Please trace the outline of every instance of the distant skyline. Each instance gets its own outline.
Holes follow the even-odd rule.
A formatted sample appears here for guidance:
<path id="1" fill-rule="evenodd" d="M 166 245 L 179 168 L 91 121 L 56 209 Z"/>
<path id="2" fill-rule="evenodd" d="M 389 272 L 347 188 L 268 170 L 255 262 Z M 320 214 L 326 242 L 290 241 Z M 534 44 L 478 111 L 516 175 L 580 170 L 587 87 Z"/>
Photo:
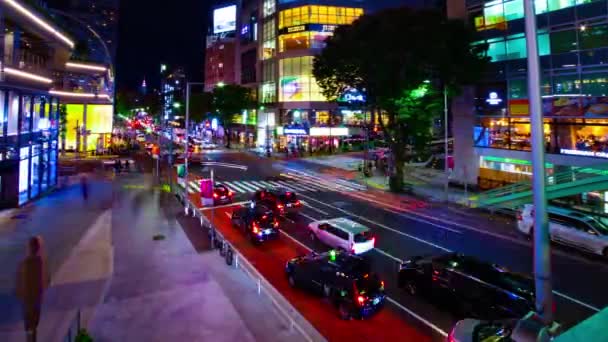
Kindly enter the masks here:
<path id="1" fill-rule="evenodd" d="M 203 80 L 205 42 L 210 14 L 208 10 L 220 1 L 206 0 L 181 0 L 178 7 L 174 2 L 141 0 L 122 0 L 120 8 L 119 35 L 119 50 L 117 56 L 117 77 L 118 89 L 127 88 L 133 90 L 138 89 L 143 79 L 147 80 L 149 90 L 158 89 L 160 82 L 159 76 L 161 63 L 165 63 L 171 68 L 178 66 L 184 67 L 188 79 L 198 81 Z M 417 7 L 427 5 L 438 0 L 368 0 L 368 4 L 373 4 L 374 9 L 403 6 L 407 5 Z M 54 0 L 68 2 L 71 0 Z"/>

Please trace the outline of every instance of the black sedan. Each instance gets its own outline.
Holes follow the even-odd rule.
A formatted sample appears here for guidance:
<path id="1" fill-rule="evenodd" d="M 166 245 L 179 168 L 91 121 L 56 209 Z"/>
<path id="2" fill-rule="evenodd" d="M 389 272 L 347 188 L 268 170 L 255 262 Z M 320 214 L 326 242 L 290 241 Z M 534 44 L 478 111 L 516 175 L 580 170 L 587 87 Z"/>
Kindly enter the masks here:
<path id="1" fill-rule="evenodd" d="M 213 197 L 214 205 L 219 205 L 228 204 L 232 203 L 233 199 L 234 193 L 227 188 L 226 186 L 222 185 L 214 185 L 213 192 Z"/>
<path id="2" fill-rule="evenodd" d="M 266 207 L 257 205 L 248 205 L 237 208 L 233 211 L 231 217 L 231 221 L 232 225 L 244 231 L 247 236 L 253 243 L 258 244 L 268 240 L 274 239 L 279 236 L 279 224 L 272 211 Z"/>
<path id="3" fill-rule="evenodd" d="M 270 188 L 258 190 L 254 195 L 252 201 L 266 206 L 272 209 L 276 215 L 287 215 L 289 214 L 294 215 L 300 212 L 303 204 L 297 198 L 296 193 L 290 190 L 278 187 L 276 188 Z"/>
<path id="4" fill-rule="evenodd" d="M 288 261 L 286 265 L 286 272 L 289 283 L 292 287 L 297 287 L 319 293 L 333 302 L 338 308 L 340 317 L 344 319 L 357 318 L 361 319 L 369 316 L 376 312 L 383 306 L 386 296 L 384 292 L 384 282 L 380 280 L 376 274 L 371 272 L 369 263 L 360 257 L 332 250 L 328 252 L 320 254 L 313 253 L 306 256 L 301 256 Z"/>
<path id="5" fill-rule="evenodd" d="M 437 304 L 453 310 L 455 314 L 463 318 L 495 319 L 520 318 L 534 309 L 534 284 L 531 278 L 517 273 L 511 272 L 503 267 L 479 260 L 473 257 L 455 253 L 448 253 L 443 255 L 427 257 L 416 257 L 403 263 L 400 267 L 398 278 L 398 285 L 412 295 L 422 294 L 431 299 L 435 299 Z"/>

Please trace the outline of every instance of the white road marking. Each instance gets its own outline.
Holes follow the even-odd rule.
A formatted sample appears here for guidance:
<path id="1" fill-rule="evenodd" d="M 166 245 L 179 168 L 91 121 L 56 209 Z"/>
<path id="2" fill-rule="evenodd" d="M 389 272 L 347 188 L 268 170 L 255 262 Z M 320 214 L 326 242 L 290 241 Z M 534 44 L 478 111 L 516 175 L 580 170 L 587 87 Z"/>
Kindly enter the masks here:
<path id="1" fill-rule="evenodd" d="M 233 192 L 244 193 L 248 193 L 249 191 L 245 189 L 243 189 L 236 184 L 232 182 L 222 182 L 222 184 L 227 186 L 230 188 L 236 190 Z"/>
<path id="2" fill-rule="evenodd" d="M 201 211 L 207 211 L 215 209 L 227 208 L 235 206 L 240 206 L 251 202 L 249 201 L 243 201 L 239 202 L 236 202 L 224 205 L 222 205 L 211 207 L 204 207 L 198 209 Z"/>
<path id="3" fill-rule="evenodd" d="M 334 209 L 344 213 L 348 215 L 359 219 L 367 222 L 374 225 L 385 229 L 393 232 L 397 234 L 402 235 L 414 240 L 433 247 L 442 250 L 446 252 L 453 252 L 449 249 L 441 246 L 431 242 L 414 236 L 392 228 L 380 223 L 361 216 L 355 214 L 351 212 L 334 206 L 317 200 L 308 196 L 300 195 L 303 197 Z"/>
<path id="4" fill-rule="evenodd" d="M 250 183 L 252 183 L 256 185 L 260 189 L 268 188 L 266 187 L 268 186 L 262 183 L 264 182 L 259 181 L 250 181 Z"/>
<path id="5" fill-rule="evenodd" d="M 298 214 L 306 218 L 307 218 L 313 222 L 320 220 L 318 219 L 317 219 L 301 212 Z"/>
<path id="6" fill-rule="evenodd" d="M 390 297 L 387 296 L 386 299 L 391 303 L 407 313 L 413 317 L 429 327 L 439 334 L 444 337 L 448 337 L 448 333 L 426 319 L 422 317 L 413 311 L 407 308 L 395 300 Z"/>
<path id="7" fill-rule="evenodd" d="M 217 183 L 224 186 L 234 193 L 240 193 L 242 192 L 235 187 L 232 187 L 231 184 L 230 184 L 223 182 L 221 182 Z"/>
<path id="8" fill-rule="evenodd" d="M 385 298 L 394 305 L 408 314 L 421 322 L 442 336 L 446 338 L 448 334 L 444 331 L 431 322 L 417 314 L 413 311 L 404 306 L 388 296 Z M 313 251 L 312 249 L 292 236 L 281 230 L 281 233 L 309 252 Z"/>
<path id="9" fill-rule="evenodd" d="M 601 310 L 600 309 L 596 307 L 589 304 L 583 302 L 574 298 L 564 294 L 555 290 L 553 290 L 553 292 L 554 294 L 563 298 L 571 301 L 582 306 L 587 308 L 593 311 L 599 312 Z"/>
<path id="10" fill-rule="evenodd" d="M 248 192 L 255 192 L 259 189 L 258 188 L 256 185 L 243 181 L 234 181 L 233 183 L 237 184 L 239 186 L 248 190 Z"/>
<path id="11" fill-rule="evenodd" d="M 439 249 L 443 250 L 447 252 L 451 252 L 451 250 L 441 246 L 419 238 L 410 235 L 396 230 L 363 217 L 358 216 L 340 208 L 335 207 L 329 204 L 324 203 L 316 200 L 307 196 L 303 196 L 324 205 L 328 206 L 352 216 L 371 223 L 404 236 L 411 238 L 415 240 L 432 246 Z M 601 310 L 594 306 L 579 300 L 557 291 L 553 291 L 553 293 L 563 298 L 564 298 L 593 311 L 598 312 Z M 416 219 L 419 221 L 421 219 Z"/>
<path id="12" fill-rule="evenodd" d="M 387 257 L 391 259 L 400 263 L 403 261 L 403 260 L 396 257 L 378 248 L 374 248 L 374 250 Z"/>
<path id="13" fill-rule="evenodd" d="M 323 215 L 327 216 L 331 215 L 330 214 L 324 211 L 314 207 L 307 203 L 308 202 L 301 201 L 301 203 L 312 210 L 313 210 Z"/>

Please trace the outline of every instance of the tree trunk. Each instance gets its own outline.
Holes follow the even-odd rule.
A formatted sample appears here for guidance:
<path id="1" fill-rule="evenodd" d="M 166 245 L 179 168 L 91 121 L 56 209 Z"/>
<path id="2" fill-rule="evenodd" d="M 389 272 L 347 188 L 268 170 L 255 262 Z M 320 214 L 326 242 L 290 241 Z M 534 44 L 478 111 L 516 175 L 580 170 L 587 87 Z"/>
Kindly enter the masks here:
<path id="1" fill-rule="evenodd" d="M 61 138 L 61 155 L 65 155 L 66 145 L 66 138 L 67 137 L 63 136 Z"/>
<path id="2" fill-rule="evenodd" d="M 403 192 L 404 188 L 404 165 L 405 159 L 404 146 L 400 146 L 397 143 L 397 146 L 393 146 L 391 156 L 392 162 L 390 166 L 390 173 L 389 186 L 391 191 L 399 193 Z"/>

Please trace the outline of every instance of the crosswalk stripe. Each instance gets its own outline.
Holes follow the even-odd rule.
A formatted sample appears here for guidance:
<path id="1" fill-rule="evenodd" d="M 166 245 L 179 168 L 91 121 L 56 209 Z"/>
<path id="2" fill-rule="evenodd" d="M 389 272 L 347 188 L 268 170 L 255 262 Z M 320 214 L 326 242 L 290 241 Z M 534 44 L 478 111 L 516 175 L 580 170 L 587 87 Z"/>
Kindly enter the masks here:
<path id="1" fill-rule="evenodd" d="M 231 186 L 232 185 L 224 182 L 219 182 L 216 184 L 225 186 L 228 190 L 233 192 L 234 193 L 241 193 L 236 188 Z"/>
<path id="2" fill-rule="evenodd" d="M 269 187 L 266 185 L 262 183 L 264 182 L 258 181 L 249 181 L 252 183 L 256 185 L 259 189 L 263 189 Z"/>
<path id="3" fill-rule="evenodd" d="M 262 184 L 266 187 L 269 187 L 270 188 L 278 186 L 278 185 L 271 184 L 273 183 L 269 181 L 260 181 L 258 182 Z"/>
<path id="4" fill-rule="evenodd" d="M 236 190 L 233 192 L 244 193 L 248 193 L 249 191 L 238 186 L 238 185 L 231 182 L 225 182 L 221 183 L 229 187 L 230 188 Z"/>
<path id="5" fill-rule="evenodd" d="M 249 193 L 250 192 L 254 192 L 258 189 L 254 185 L 246 183 L 247 182 L 240 182 L 234 181 L 235 184 L 237 184 L 243 188 L 247 189 Z"/>
<path id="6" fill-rule="evenodd" d="M 283 176 L 287 177 L 293 181 L 308 185 L 309 186 L 316 189 L 323 190 L 328 190 L 329 187 L 331 190 L 331 186 L 322 184 L 319 184 L 307 179 L 303 179 L 287 174 L 283 174 Z"/>
<path id="7" fill-rule="evenodd" d="M 279 182 L 273 181 L 268 181 L 269 184 L 274 187 L 281 187 L 281 184 L 277 183 Z"/>
<path id="8" fill-rule="evenodd" d="M 329 182 L 331 181 L 323 181 L 310 176 L 305 176 L 301 174 L 288 172 L 288 174 L 295 178 L 302 181 L 315 182 L 317 182 L 313 184 L 319 184 L 319 183 L 333 189 L 345 191 L 357 191 L 354 189 L 340 184 Z"/>
<path id="9" fill-rule="evenodd" d="M 303 191 L 301 192 L 310 191 L 316 192 L 316 189 L 313 190 L 309 188 L 302 187 L 302 185 L 296 182 L 290 182 L 288 183 L 290 187 L 298 191 Z"/>
<path id="10" fill-rule="evenodd" d="M 347 180 L 341 179 L 336 179 L 336 182 L 338 182 L 346 186 L 349 186 L 355 188 L 359 190 L 366 190 L 366 189 L 365 185 L 355 183 Z"/>

